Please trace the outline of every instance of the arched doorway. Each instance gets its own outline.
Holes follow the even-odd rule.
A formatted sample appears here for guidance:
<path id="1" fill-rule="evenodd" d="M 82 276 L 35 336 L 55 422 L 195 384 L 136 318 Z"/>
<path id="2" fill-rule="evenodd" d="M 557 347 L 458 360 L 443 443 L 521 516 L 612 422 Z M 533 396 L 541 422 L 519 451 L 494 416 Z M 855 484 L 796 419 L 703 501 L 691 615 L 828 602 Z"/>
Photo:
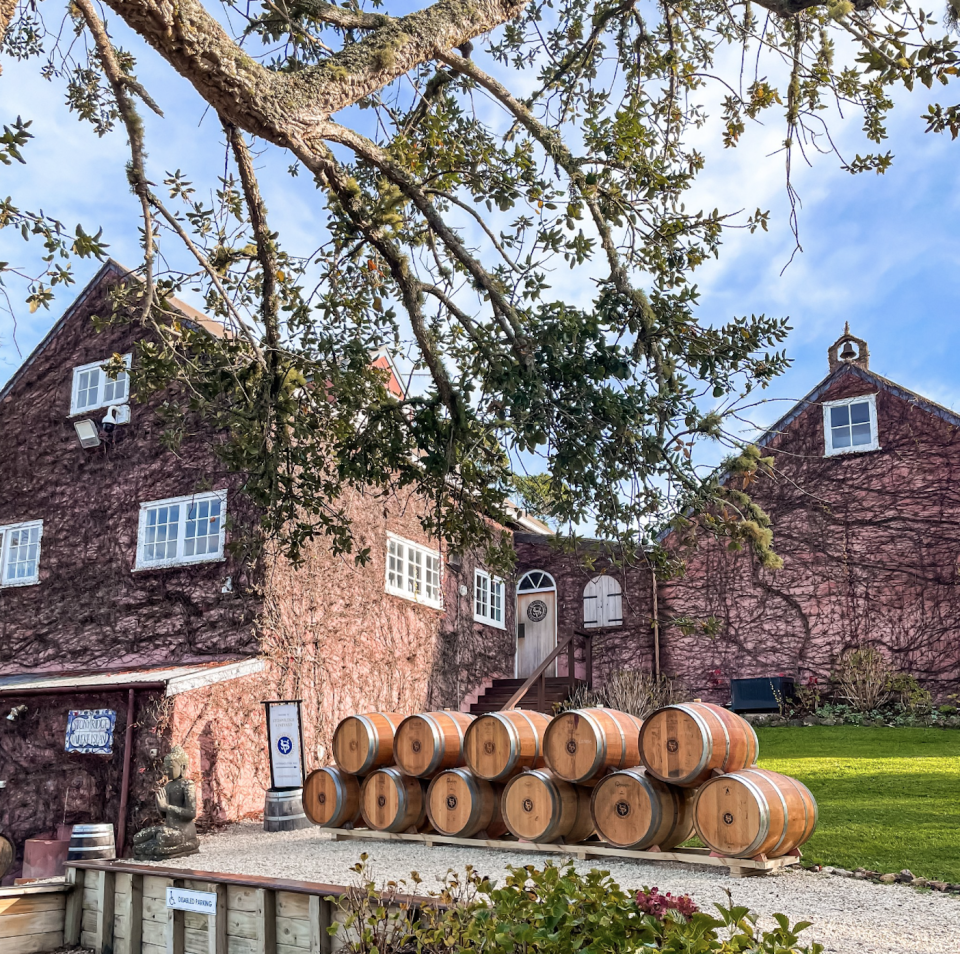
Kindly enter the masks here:
<path id="1" fill-rule="evenodd" d="M 531 675 L 557 645 L 557 590 L 555 580 L 549 573 L 539 570 L 530 570 L 521 577 L 517 586 L 517 633 L 515 675 L 519 678 L 525 678 Z M 556 661 L 547 669 L 546 676 L 556 675 Z"/>

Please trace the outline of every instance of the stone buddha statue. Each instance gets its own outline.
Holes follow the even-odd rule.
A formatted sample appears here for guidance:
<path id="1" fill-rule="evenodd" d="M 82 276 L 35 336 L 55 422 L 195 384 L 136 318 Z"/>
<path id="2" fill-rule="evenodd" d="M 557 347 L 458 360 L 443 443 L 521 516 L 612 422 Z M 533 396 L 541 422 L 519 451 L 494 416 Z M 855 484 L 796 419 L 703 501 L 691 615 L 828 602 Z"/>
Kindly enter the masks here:
<path id="1" fill-rule="evenodd" d="M 199 851 L 199 842 L 194 819 L 197 813 L 196 787 L 194 782 L 183 777 L 188 764 L 187 755 L 182 747 L 176 745 L 164 758 L 164 767 L 168 782 L 156 792 L 156 807 L 163 820 L 162 824 L 147 827 L 136 834 L 133 840 L 133 855 L 136 860 L 161 860 L 195 853 Z"/>

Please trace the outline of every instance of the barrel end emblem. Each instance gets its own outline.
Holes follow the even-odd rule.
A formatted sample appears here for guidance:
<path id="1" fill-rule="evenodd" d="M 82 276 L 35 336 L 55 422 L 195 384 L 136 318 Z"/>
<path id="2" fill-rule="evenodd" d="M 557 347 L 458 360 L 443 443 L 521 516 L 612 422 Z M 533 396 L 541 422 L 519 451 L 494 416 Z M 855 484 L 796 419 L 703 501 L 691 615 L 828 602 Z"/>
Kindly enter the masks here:
<path id="1" fill-rule="evenodd" d="M 414 753 L 420 753 L 422 746 L 420 740 L 414 740 L 411 745 L 411 748 Z"/>
<path id="2" fill-rule="evenodd" d="M 322 793 L 318 793 L 317 798 L 318 803 L 322 805 L 326 803 L 326 793 L 320 792 Z"/>
<path id="3" fill-rule="evenodd" d="M 675 753 L 679 750 L 679 745 L 678 741 L 674 738 L 667 739 L 666 745 L 667 751 L 671 753 Z"/>
<path id="4" fill-rule="evenodd" d="M 446 805 L 447 809 L 451 811 L 455 810 L 458 804 L 458 799 L 456 795 L 451 794 L 446 797 Z"/>
<path id="5" fill-rule="evenodd" d="M 386 799 L 384 795 L 379 795 L 377 801 L 378 807 L 383 808 L 386 804 Z"/>
<path id="6" fill-rule="evenodd" d="M 527 813 L 531 813 L 534 809 L 534 804 L 531 798 L 525 798 L 522 803 L 522 807 L 523 811 Z"/>
<path id="7" fill-rule="evenodd" d="M 616 803 L 615 808 L 616 812 L 619 817 L 624 818 L 629 815 L 631 810 L 629 804 L 624 801 L 620 801 Z"/>
<path id="8" fill-rule="evenodd" d="M 483 746 L 483 750 L 486 755 L 492 755 L 496 752 L 496 747 L 492 740 L 487 740 Z"/>
<path id="9" fill-rule="evenodd" d="M 566 752 L 572 756 L 577 753 L 578 745 L 575 739 L 569 739 L 566 744 Z"/>
<path id="10" fill-rule="evenodd" d="M 723 816 L 723 822 L 728 826 L 733 824 L 735 819 L 732 813 L 726 812 Z"/>

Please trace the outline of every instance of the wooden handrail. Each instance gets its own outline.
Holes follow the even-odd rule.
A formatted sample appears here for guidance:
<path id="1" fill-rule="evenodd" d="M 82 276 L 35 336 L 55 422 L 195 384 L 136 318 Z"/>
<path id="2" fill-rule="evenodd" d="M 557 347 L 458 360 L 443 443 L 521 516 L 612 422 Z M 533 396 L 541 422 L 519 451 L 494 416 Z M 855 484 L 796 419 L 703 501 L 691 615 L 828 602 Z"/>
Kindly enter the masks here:
<path id="1" fill-rule="evenodd" d="M 501 711 L 514 708 L 526 695 L 539 680 L 540 697 L 539 702 L 542 710 L 544 701 L 544 682 L 546 670 L 559 656 L 563 651 L 569 647 L 568 660 L 568 677 L 570 684 L 571 692 L 576 682 L 574 642 L 578 636 L 584 638 L 587 643 L 587 680 L 588 686 L 592 681 L 592 656 L 590 639 L 592 634 L 578 630 L 574 630 L 558 644 L 539 665 L 520 688 L 514 693 L 503 707 Z"/>

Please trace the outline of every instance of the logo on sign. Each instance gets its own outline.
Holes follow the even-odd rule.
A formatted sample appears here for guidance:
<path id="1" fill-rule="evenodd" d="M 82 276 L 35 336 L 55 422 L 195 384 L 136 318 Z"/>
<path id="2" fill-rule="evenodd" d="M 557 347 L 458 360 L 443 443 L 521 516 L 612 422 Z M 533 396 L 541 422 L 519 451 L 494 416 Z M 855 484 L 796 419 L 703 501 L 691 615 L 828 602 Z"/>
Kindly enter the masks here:
<path id="1" fill-rule="evenodd" d="M 168 887 L 166 895 L 166 907 L 170 909 L 194 912 L 204 914 L 216 914 L 217 903 L 217 895 L 213 892 L 206 892 Z"/>
<path id="2" fill-rule="evenodd" d="M 69 710 L 66 732 L 65 751 L 72 752 L 108 755 L 112 754 L 112 745 L 117 712 L 109 709 L 97 709 L 93 710 Z"/>
<path id="3" fill-rule="evenodd" d="M 293 742 L 288 736 L 281 736 L 277 742 L 277 747 L 281 754 L 288 755 L 293 751 Z"/>

